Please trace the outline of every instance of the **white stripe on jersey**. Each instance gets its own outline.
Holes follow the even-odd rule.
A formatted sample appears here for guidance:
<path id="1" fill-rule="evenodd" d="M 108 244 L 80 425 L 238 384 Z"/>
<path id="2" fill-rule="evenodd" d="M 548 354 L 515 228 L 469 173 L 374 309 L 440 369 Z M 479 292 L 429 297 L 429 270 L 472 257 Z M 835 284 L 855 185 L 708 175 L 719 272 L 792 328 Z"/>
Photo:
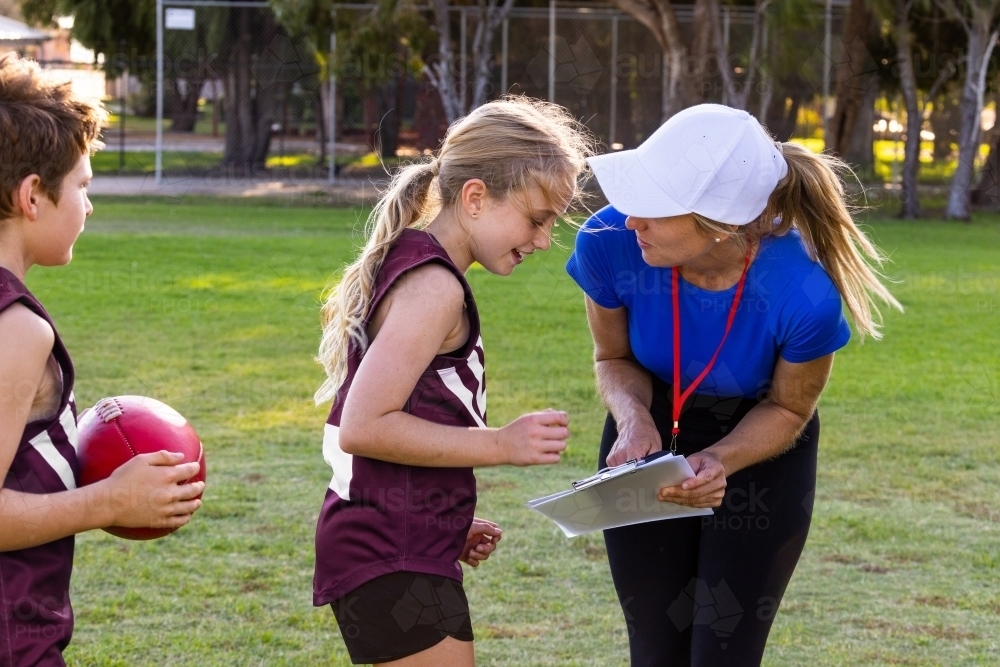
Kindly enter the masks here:
<path id="1" fill-rule="evenodd" d="M 59 421 L 66 435 L 68 442 L 72 445 L 75 450 L 79 451 L 79 437 L 76 420 L 73 414 L 71 406 L 67 406 L 60 416 Z"/>
<path id="2" fill-rule="evenodd" d="M 47 431 L 44 431 L 28 442 L 38 451 L 38 452 L 60 478 L 67 490 L 72 490 L 77 488 L 75 477 L 70 464 L 60 452 L 56 449 Z"/>
<path id="3" fill-rule="evenodd" d="M 334 474 L 329 486 L 341 499 L 348 500 L 350 484 L 353 474 L 353 456 L 344 452 L 339 446 L 339 427 L 327 423 L 324 430 L 323 451 L 324 458 L 333 470 Z"/>
<path id="4" fill-rule="evenodd" d="M 476 403 L 479 408 L 479 415 L 487 415 L 486 403 L 485 384 L 483 381 L 484 373 L 484 369 L 477 350 L 473 349 L 468 359 L 468 363 L 469 367 L 476 379 L 478 388 L 476 398 Z M 479 349 L 483 349 L 483 343 L 480 336 L 476 345 Z"/>
<path id="5" fill-rule="evenodd" d="M 485 427 L 486 425 L 481 417 L 477 412 L 473 404 L 474 398 L 473 394 L 463 383 L 455 368 L 453 367 L 438 370 L 439 375 L 446 386 L 462 403 L 480 427 Z M 480 388 L 482 387 L 481 379 L 478 383 Z"/>

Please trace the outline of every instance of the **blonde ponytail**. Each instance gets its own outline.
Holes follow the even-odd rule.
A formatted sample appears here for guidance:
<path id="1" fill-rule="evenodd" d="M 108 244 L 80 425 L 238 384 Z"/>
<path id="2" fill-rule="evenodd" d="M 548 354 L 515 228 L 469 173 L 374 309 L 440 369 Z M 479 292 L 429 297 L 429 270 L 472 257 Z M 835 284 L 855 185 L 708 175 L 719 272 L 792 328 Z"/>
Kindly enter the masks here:
<path id="1" fill-rule="evenodd" d="M 332 400 L 347 376 L 348 352 L 353 345 L 364 352 L 368 344 L 365 321 L 372 298 L 375 279 L 386 255 L 405 230 L 421 219 L 427 206 L 429 190 L 437 168 L 436 160 L 406 166 L 394 176 L 386 192 L 371 213 L 366 224 L 367 242 L 359 257 L 346 268 L 340 282 L 330 293 L 321 311 L 322 336 L 317 359 L 325 368 L 327 377 L 314 396 L 317 405 Z"/>
<path id="2" fill-rule="evenodd" d="M 696 223 L 705 234 L 727 233 L 743 248 L 768 236 L 783 236 L 793 227 L 798 230 L 812 259 L 819 261 L 830 276 L 850 312 L 862 340 L 868 335 L 877 340 L 881 339 L 881 313 L 877 303 L 881 301 L 901 311 L 903 307 L 882 283 L 881 268 L 887 259 L 855 223 L 848 205 L 841 174 L 851 173 L 850 167 L 840 159 L 830 154 L 816 154 L 797 144 L 783 142 L 779 147 L 788 166 L 788 173 L 771 194 L 765 209 L 757 221 L 741 226 L 728 225 L 693 213 Z"/>
<path id="3" fill-rule="evenodd" d="M 797 144 L 783 142 L 781 149 L 788 166 L 788 174 L 775 189 L 762 216 L 762 221 L 771 221 L 780 218 L 780 223 L 773 233 L 782 234 L 795 225 L 812 257 L 823 265 L 844 300 L 862 340 L 867 334 L 876 340 L 880 340 L 882 319 L 878 300 L 901 311 L 903 307 L 882 283 L 881 269 L 887 258 L 856 224 L 847 205 L 842 175 L 850 172 L 849 165 L 831 154 L 816 154 Z"/>
<path id="4" fill-rule="evenodd" d="M 317 404 L 332 400 L 347 377 L 349 356 L 352 348 L 363 353 L 368 347 L 366 324 L 373 295 L 374 282 L 388 252 L 406 228 L 424 226 L 442 207 L 456 205 L 464 184 L 472 179 L 482 179 L 491 198 L 502 202 L 512 195 L 523 195 L 533 184 L 538 186 L 554 210 L 565 210 L 580 194 L 587 173 L 585 158 L 593 153 L 594 142 L 587 129 L 559 105 L 519 96 L 509 96 L 484 104 L 451 125 L 435 159 L 405 167 L 397 173 L 365 225 L 369 239 L 357 260 L 347 267 L 338 286 L 332 290 L 321 312 L 323 334 L 317 358 L 328 376 L 314 396 Z"/>

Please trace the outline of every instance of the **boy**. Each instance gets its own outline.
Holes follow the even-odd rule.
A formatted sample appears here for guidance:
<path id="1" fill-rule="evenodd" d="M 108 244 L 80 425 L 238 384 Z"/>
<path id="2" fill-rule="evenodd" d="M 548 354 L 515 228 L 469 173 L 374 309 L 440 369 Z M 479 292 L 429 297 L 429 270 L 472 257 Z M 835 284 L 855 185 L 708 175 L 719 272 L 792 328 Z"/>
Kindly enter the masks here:
<path id="1" fill-rule="evenodd" d="M 0 57 L 0 481 L 0 667 L 63 666 L 62 654 L 72 635 L 73 617 L 68 594 L 76 532 L 111 526 L 160 527 L 184 525 L 199 506 L 203 483 L 178 484 L 197 473 L 198 463 L 177 464 L 183 455 L 166 452 L 136 456 L 105 481 L 77 489 L 79 466 L 76 456 L 77 439 L 73 365 L 47 313 L 22 282 L 32 265 L 57 266 L 70 262 L 73 246 L 92 210 L 86 191 L 91 177 L 90 153 L 103 145 L 97 139 L 106 115 L 103 109 L 74 96 L 69 84 L 49 81 L 36 64 L 9 53 Z"/>

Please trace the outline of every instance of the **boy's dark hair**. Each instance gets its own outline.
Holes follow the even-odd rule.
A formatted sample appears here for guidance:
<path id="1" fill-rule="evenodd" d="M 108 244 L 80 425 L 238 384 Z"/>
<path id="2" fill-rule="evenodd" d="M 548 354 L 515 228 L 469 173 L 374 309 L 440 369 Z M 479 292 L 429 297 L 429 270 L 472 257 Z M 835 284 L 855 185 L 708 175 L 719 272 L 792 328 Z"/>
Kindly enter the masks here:
<path id="1" fill-rule="evenodd" d="M 38 174 L 41 189 L 53 203 L 58 203 L 63 179 L 77 164 L 82 155 L 104 147 L 98 138 L 108 115 L 99 102 L 88 101 L 74 94 L 69 81 L 52 80 L 35 62 L 10 53 L 0 56 L 0 221 L 14 215 L 14 192 L 26 176 Z"/>

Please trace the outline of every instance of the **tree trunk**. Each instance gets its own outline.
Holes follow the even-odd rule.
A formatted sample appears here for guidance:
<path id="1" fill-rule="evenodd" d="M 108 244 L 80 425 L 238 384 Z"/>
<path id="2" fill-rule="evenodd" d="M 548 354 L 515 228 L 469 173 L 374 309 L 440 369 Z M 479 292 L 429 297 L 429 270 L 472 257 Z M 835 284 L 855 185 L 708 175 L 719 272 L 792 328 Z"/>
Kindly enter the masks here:
<path id="1" fill-rule="evenodd" d="M 278 27 L 271 12 L 259 12 L 252 17 L 253 8 L 233 7 L 230 11 L 228 26 L 228 42 L 231 46 L 224 73 L 226 119 L 226 140 L 222 165 L 235 175 L 251 175 L 265 168 L 269 149 L 273 123 L 278 119 L 279 88 L 281 84 L 281 73 L 275 63 L 259 58 L 267 50 L 278 33 Z"/>
<path id="2" fill-rule="evenodd" d="M 904 161 L 902 176 L 902 196 L 899 217 L 907 219 L 919 218 L 921 214 L 918 190 L 918 181 L 920 145 L 920 132 L 923 119 L 917 96 L 917 87 L 913 61 L 907 0 L 896 0 L 896 39 L 899 67 L 899 77 L 907 115 Z"/>
<path id="3" fill-rule="evenodd" d="M 373 143 L 382 158 L 390 158 L 396 156 L 399 146 L 399 137 L 402 121 L 402 108 L 408 76 L 405 65 L 407 61 L 407 54 L 404 46 L 400 45 L 400 49 L 397 53 L 399 66 L 394 78 L 376 87 L 375 98 L 378 103 L 378 112 L 379 116 L 378 125 Z"/>
<path id="4" fill-rule="evenodd" d="M 425 65 L 424 72 L 428 79 L 439 91 L 447 120 L 449 124 L 464 114 L 464 100 L 460 100 L 455 80 L 455 69 L 450 32 L 450 16 L 448 0 L 434 0 L 433 4 L 435 19 L 436 30 L 438 37 L 438 61 Z"/>
<path id="5" fill-rule="evenodd" d="M 668 69 L 667 84 L 668 88 L 662 108 L 662 121 L 664 122 L 683 109 L 706 101 L 711 88 L 711 79 L 717 72 L 707 65 L 714 50 L 714 42 L 712 24 L 712 0 L 694 0 L 693 12 L 694 22 L 693 30 L 688 31 L 682 30 L 670 0 L 612 0 L 616 7 L 632 16 L 650 30 L 660 46 L 663 56 L 662 61 Z M 690 40 L 685 39 L 685 34 L 691 34 Z"/>
<path id="6" fill-rule="evenodd" d="M 419 82 L 416 95 L 415 127 L 417 134 L 417 150 L 436 150 L 439 146 L 445 135 L 448 125 L 442 104 L 442 100 L 438 90 L 429 82 Z"/>
<path id="7" fill-rule="evenodd" d="M 184 80 L 174 78 L 171 83 L 172 98 L 171 108 L 173 112 L 171 128 L 171 132 L 193 132 L 196 126 L 199 96 L 204 80 L 200 78 L 188 78 Z"/>
<path id="8" fill-rule="evenodd" d="M 975 160 L 979 147 L 981 114 L 985 89 L 985 78 L 990 57 L 999 36 L 996 30 L 990 32 L 990 21 L 974 20 L 969 23 L 965 78 L 960 107 L 959 152 L 957 168 L 952 180 L 945 216 L 950 219 L 970 220 L 970 190 L 974 174 Z"/>
<path id="9" fill-rule="evenodd" d="M 770 0 L 756 0 L 754 19 L 751 29 L 751 43 L 744 73 L 742 85 L 736 79 L 732 65 L 732 59 L 726 48 L 723 36 L 721 21 L 721 11 L 718 0 L 710 0 L 711 4 L 710 19 L 712 23 L 712 36 L 715 47 L 719 70 L 725 90 L 724 103 L 734 108 L 747 109 L 760 63 L 759 53 L 761 46 L 762 29 L 766 18 L 766 10 Z M 761 105 L 766 108 L 766 102 Z"/>
<path id="10" fill-rule="evenodd" d="M 867 44 L 873 18 L 865 0 L 852 0 L 845 23 L 843 43 L 846 51 L 837 66 L 836 77 L 836 107 L 834 115 L 829 124 L 830 136 L 826 138 L 826 146 L 832 149 L 837 155 L 844 156 L 852 139 L 866 92 L 873 82 L 874 65 Z"/>
<path id="11" fill-rule="evenodd" d="M 515 0 L 504 0 L 503 5 L 498 6 L 498 0 L 478 0 L 479 15 L 472 50 L 474 73 L 474 83 L 472 103 L 470 109 L 474 109 L 487 102 L 489 95 L 489 83 L 491 76 L 491 64 L 493 60 L 493 50 L 492 46 L 497 29 L 508 16 Z"/>
<path id="12" fill-rule="evenodd" d="M 225 75 L 225 84 L 226 137 L 223 162 L 226 167 L 243 170 L 250 167 L 249 149 L 253 123 L 252 118 L 250 83 L 250 39 L 248 10 L 244 8 L 233 8 L 230 15 L 229 35 L 234 35 Z"/>
<path id="13" fill-rule="evenodd" d="M 330 88 L 329 80 L 325 81 L 321 81 L 314 98 L 314 111 L 317 121 L 317 130 L 316 134 L 318 143 L 319 155 L 317 164 L 321 168 L 327 164 L 327 141 L 329 117 L 328 103 Z"/>
<path id="14" fill-rule="evenodd" d="M 980 173 L 980 180 L 971 193 L 970 197 L 972 205 L 981 205 L 990 204 L 996 206 L 1000 200 L 997 188 L 1000 181 L 1000 115 L 998 115 L 991 130 L 983 135 L 982 142 L 990 145 L 990 150 Z M 1000 89 L 995 96 L 995 103 L 998 114 L 1000 114 Z"/>
<path id="15" fill-rule="evenodd" d="M 790 140 L 794 133 L 796 128 L 798 111 L 801 103 L 797 97 L 791 97 L 779 96 L 771 100 L 766 112 L 761 120 L 778 141 L 783 142 Z"/>
<path id="16" fill-rule="evenodd" d="M 880 92 L 877 75 L 875 75 L 864 96 L 856 118 L 854 131 L 843 158 L 847 162 L 864 174 L 872 174 L 874 170 L 874 107 Z"/>

